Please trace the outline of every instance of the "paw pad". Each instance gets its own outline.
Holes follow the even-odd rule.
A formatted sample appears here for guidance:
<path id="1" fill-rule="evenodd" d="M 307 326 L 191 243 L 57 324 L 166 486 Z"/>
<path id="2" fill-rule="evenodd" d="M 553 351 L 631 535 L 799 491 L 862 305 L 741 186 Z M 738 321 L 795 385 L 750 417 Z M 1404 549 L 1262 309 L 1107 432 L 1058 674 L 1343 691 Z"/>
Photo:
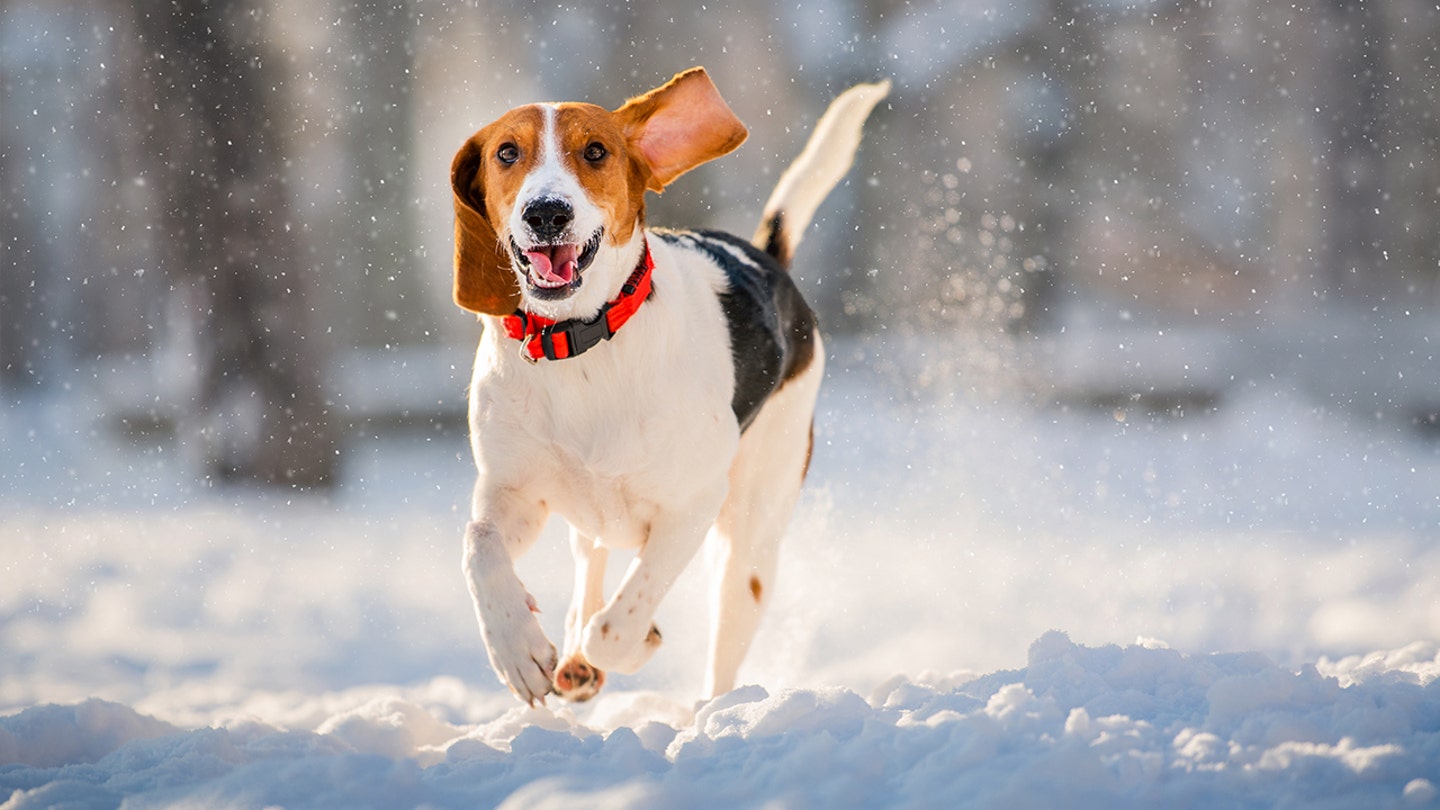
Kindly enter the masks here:
<path id="1" fill-rule="evenodd" d="M 570 657 L 555 671 L 554 682 L 555 691 L 566 700 L 574 702 L 583 702 L 595 696 L 604 684 L 605 677 L 604 672 L 594 667 L 580 657 Z"/>

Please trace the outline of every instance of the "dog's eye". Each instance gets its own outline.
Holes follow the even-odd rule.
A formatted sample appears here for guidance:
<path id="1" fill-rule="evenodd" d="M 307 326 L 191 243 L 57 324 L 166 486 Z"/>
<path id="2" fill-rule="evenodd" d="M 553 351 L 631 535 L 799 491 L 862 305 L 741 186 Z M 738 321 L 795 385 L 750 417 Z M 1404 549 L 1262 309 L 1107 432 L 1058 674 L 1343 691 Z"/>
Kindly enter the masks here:
<path id="1" fill-rule="evenodd" d="M 502 163 L 509 165 L 514 163 L 518 160 L 520 155 L 518 147 L 511 143 L 507 143 L 500 146 L 496 154 L 497 159 Z"/>
<path id="2" fill-rule="evenodd" d="M 596 141 L 588 145 L 584 151 L 583 156 L 585 160 L 591 163 L 597 163 L 605 158 L 609 154 L 604 146 Z"/>

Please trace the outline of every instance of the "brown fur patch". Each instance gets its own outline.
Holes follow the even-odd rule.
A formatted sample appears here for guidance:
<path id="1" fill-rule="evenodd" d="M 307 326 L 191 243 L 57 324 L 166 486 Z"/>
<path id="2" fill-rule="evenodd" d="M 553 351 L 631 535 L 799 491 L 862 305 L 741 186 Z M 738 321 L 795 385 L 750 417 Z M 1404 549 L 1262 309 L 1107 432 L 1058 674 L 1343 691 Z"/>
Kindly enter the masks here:
<path id="1" fill-rule="evenodd" d="M 786 326 L 789 336 L 790 350 L 782 377 L 782 385 L 805 371 L 813 361 L 815 349 L 814 337 L 817 326 L 817 321 L 812 310 L 802 302 L 795 308 Z"/>
<path id="2" fill-rule="evenodd" d="M 482 197 L 492 223 L 505 221 L 514 205 L 520 189 L 526 178 L 539 162 L 544 126 L 544 114 L 538 105 L 528 105 L 511 111 L 479 132 L 476 137 L 483 143 L 483 170 L 474 182 L 474 193 Z M 515 145 L 519 155 L 513 163 L 506 164 L 499 159 L 500 148 L 507 144 Z"/>
<path id="3" fill-rule="evenodd" d="M 458 151 L 452 163 L 451 175 L 455 212 L 454 298 L 458 305 L 470 311 L 494 315 L 508 315 L 520 305 L 520 290 L 506 250 L 500 242 L 495 222 L 502 222 L 513 204 L 526 173 L 537 158 L 543 115 L 534 105 L 513 110 L 474 134 Z M 499 161 L 498 151 L 504 144 L 514 144 L 521 156 L 512 165 Z"/>
<path id="4" fill-rule="evenodd" d="M 762 583 L 758 577 L 752 575 L 749 581 L 749 588 L 755 602 L 759 603 L 762 599 L 763 589 Z"/>

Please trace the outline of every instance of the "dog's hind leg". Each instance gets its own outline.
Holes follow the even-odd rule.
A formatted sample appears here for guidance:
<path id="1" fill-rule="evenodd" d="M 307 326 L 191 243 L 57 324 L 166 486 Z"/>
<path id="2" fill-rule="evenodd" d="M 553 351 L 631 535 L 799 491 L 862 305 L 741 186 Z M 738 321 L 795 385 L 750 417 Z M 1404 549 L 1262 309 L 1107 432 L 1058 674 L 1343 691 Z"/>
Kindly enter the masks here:
<path id="1" fill-rule="evenodd" d="M 587 660 L 600 668 L 622 673 L 633 673 L 648 660 L 662 642 L 653 620 L 656 608 L 700 547 L 705 537 L 707 515 L 717 514 L 725 494 L 723 480 L 718 478 L 711 485 L 699 487 L 691 500 L 661 512 L 651 523 L 649 534 L 614 594 L 605 606 L 587 621 L 580 649 Z"/>
<path id="2" fill-rule="evenodd" d="M 814 406 L 823 372 L 823 347 L 817 332 L 814 358 L 809 366 L 773 394 L 742 436 L 739 449 L 730 471 L 730 492 L 711 532 L 716 569 L 712 595 L 712 633 L 704 695 L 712 697 L 732 690 L 765 606 L 773 594 L 780 542 L 788 524 L 809 464 Z"/>
<path id="3" fill-rule="evenodd" d="M 567 616 L 564 645 L 564 657 L 555 673 L 554 684 L 557 693 L 565 700 L 577 702 L 588 700 L 596 695 L 605 682 L 604 672 L 590 664 L 582 654 L 580 648 L 586 623 L 603 605 L 603 586 L 608 549 L 571 527 L 570 541 L 575 564 L 575 589 Z"/>

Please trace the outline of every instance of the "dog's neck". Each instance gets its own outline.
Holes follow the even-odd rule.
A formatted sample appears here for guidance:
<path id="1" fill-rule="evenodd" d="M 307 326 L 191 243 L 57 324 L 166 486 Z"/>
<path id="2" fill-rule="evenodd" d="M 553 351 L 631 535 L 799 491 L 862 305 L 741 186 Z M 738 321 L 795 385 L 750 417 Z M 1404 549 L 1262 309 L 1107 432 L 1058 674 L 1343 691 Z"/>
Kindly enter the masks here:
<path id="1" fill-rule="evenodd" d="M 520 356 L 533 364 L 543 360 L 553 361 L 577 356 L 610 339 L 639 309 L 652 293 L 653 258 L 647 241 L 642 235 L 640 259 L 616 296 L 605 303 L 594 316 L 586 319 L 575 318 L 556 320 L 522 309 L 502 319 L 502 325 L 509 338 L 521 341 Z"/>

